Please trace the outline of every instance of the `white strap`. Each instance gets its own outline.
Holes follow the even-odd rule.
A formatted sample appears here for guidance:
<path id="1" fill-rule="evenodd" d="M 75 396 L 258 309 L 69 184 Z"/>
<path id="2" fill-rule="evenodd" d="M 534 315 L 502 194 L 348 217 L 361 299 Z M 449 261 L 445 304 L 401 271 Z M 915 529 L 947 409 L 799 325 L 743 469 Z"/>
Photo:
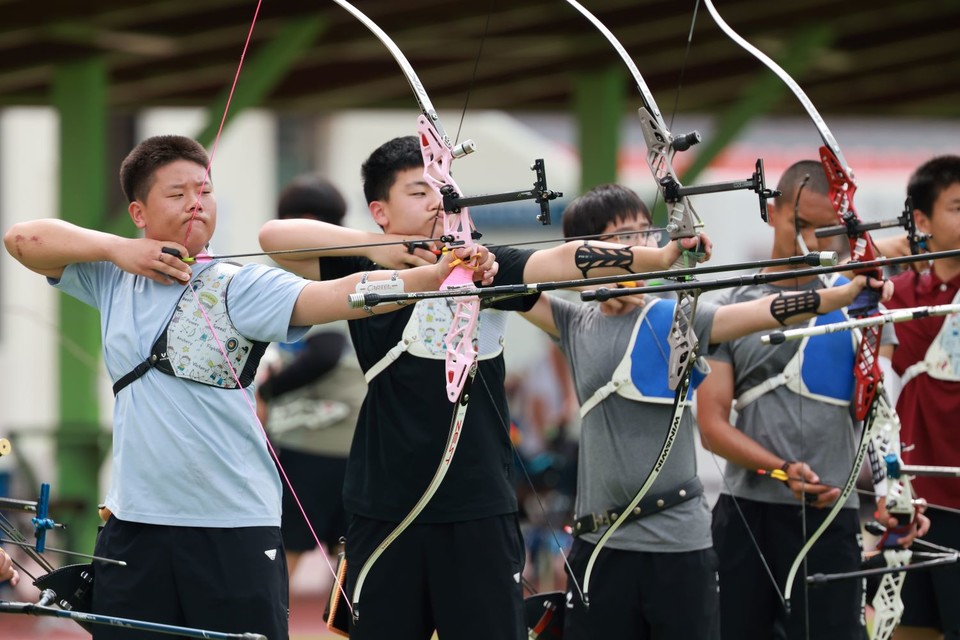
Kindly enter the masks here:
<path id="1" fill-rule="evenodd" d="M 745 392 L 735 399 L 735 407 L 737 411 L 741 411 L 745 406 L 753 402 L 765 394 L 781 386 L 785 385 L 794 377 L 785 373 L 780 373 L 749 389 Z"/>
<path id="2" fill-rule="evenodd" d="M 610 381 L 595 391 L 594 393 L 586 402 L 581 405 L 580 412 L 580 417 L 583 418 L 587 413 L 612 394 L 626 381 L 617 379 Z"/>
<path id="3" fill-rule="evenodd" d="M 410 348 L 410 345 L 418 339 L 414 337 L 403 339 L 387 352 L 378 362 L 365 372 L 365 380 L 369 383 L 378 375 Z"/>
<path id="4" fill-rule="evenodd" d="M 908 367 L 900 378 L 900 387 L 901 389 L 905 387 L 909 381 L 921 374 L 929 372 L 930 368 L 930 364 L 925 360 L 921 360 Z"/>

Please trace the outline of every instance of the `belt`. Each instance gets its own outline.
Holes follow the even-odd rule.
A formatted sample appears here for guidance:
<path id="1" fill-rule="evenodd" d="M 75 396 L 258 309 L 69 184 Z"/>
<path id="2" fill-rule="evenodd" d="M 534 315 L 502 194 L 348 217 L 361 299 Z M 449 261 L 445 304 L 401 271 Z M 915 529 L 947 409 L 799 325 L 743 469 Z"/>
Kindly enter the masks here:
<path id="1" fill-rule="evenodd" d="M 703 486 L 698 476 L 694 477 L 679 486 L 662 493 L 645 496 L 624 520 L 624 523 L 655 514 L 703 494 Z M 572 533 L 574 537 L 598 531 L 602 528 L 610 525 L 618 518 L 626 507 L 610 509 L 599 513 L 591 513 L 575 519 L 573 523 Z"/>

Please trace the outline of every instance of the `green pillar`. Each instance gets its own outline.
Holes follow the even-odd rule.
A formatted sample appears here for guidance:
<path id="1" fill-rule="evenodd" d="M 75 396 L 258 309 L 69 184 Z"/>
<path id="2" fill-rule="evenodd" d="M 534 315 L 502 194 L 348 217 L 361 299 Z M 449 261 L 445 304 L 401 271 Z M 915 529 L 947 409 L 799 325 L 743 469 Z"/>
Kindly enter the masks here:
<path id="1" fill-rule="evenodd" d="M 287 23 L 279 33 L 242 67 L 239 81 L 231 98 L 229 84 L 210 106 L 207 124 L 195 139 L 208 148 L 215 139 L 228 101 L 230 105 L 223 128 L 233 119 L 247 109 L 259 105 L 287 75 L 299 59 L 306 54 L 322 32 L 326 30 L 327 22 L 321 15 L 301 16 Z"/>
<path id="2" fill-rule="evenodd" d="M 577 77 L 574 98 L 579 130 L 579 143 L 581 163 L 581 193 L 597 185 L 617 181 L 617 163 L 620 144 L 621 120 L 625 107 L 625 76 L 622 64 Z"/>
<path id="3" fill-rule="evenodd" d="M 107 71 L 104 61 L 98 56 L 61 65 L 56 71 L 51 102 L 58 109 L 60 128 L 60 202 L 61 218 L 81 226 L 96 228 L 101 226 L 106 204 L 104 189 L 107 182 L 105 162 L 107 151 L 106 127 Z M 52 487 L 55 502 L 64 506 L 51 512 L 52 517 L 69 523 L 67 549 L 87 552 L 92 551 L 99 519 L 95 508 L 101 497 L 98 480 L 102 457 L 99 444 L 100 419 L 97 376 L 62 344 L 58 353 L 59 375 L 59 425 L 56 445 L 58 468 L 58 483 Z M 95 361 L 100 361 L 100 325 L 98 311 L 69 296 L 59 295 L 59 323 L 66 343 L 77 345 Z M 66 505 L 77 505 L 72 514 Z"/>

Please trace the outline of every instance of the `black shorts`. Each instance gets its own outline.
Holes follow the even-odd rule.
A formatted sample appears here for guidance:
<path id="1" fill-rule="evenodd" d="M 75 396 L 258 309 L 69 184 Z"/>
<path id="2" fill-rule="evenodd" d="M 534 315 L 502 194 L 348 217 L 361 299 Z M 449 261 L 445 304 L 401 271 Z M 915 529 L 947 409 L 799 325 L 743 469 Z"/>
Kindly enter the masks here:
<path id="1" fill-rule="evenodd" d="M 957 603 L 960 592 L 960 563 L 931 569 L 924 569 L 907 572 L 901 594 L 905 610 L 900 623 L 904 626 L 934 628 L 940 630 L 948 640 L 960 638 L 960 608 Z M 960 549 L 960 515 L 931 509 L 926 512 L 931 521 L 931 527 L 924 540 L 953 549 Z M 913 549 L 922 550 L 917 544 Z"/>
<path id="2" fill-rule="evenodd" d="M 272 640 L 286 640 L 288 636 L 288 582 L 286 565 L 279 529 L 274 527 L 216 528 L 178 527 L 126 522 L 111 516 L 98 537 L 95 553 L 100 556 L 126 561 L 129 566 L 122 567 L 100 562 L 94 562 L 93 613 L 231 633 L 260 633 Z M 94 640 L 131 640 L 143 638 L 147 633 L 93 624 Z"/>
<path id="3" fill-rule="evenodd" d="M 326 545 L 328 550 L 333 549 L 346 534 L 348 518 L 343 506 L 342 491 L 347 462 L 346 457 L 333 457 L 280 448 L 278 454 L 282 466 L 318 538 Z M 281 528 L 285 550 L 299 552 L 314 550 L 317 545 L 304 517 L 287 484 L 283 481 L 282 521 Z"/>
<path id="4" fill-rule="evenodd" d="M 367 575 L 360 595 L 359 620 L 351 629 L 351 640 L 429 640 L 435 629 L 443 640 L 526 640 L 520 579 L 523 570 L 524 547 L 515 513 L 470 521 L 435 524 L 412 524 L 384 552 Z M 394 528 L 395 524 L 355 516 L 351 520 L 346 541 L 347 573 L 347 593 L 351 594 L 364 561 Z"/>
<path id="5" fill-rule="evenodd" d="M 863 580 L 841 580 L 807 589 L 802 566 L 792 587 L 791 615 L 787 616 L 777 590 L 782 594 L 790 566 L 804 543 L 802 509 L 806 509 L 806 530 L 808 535 L 814 533 L 822 523 L 829 509 L 766 503 L 737 498 L 736 506 L 729 495 L 721 495 L 713 511 L 713 532 L 714 548 L 719 559 L 721 628 L 723 639 L 785 637 L 794 640 L 813 638 L 820 640 L 861 640 L 866 638 Z M 807 557 L 806 574 L 857 571 L 861 565 L 860 525 L 857 509 L 843 509 L 811 549 Z M 746 531 L 737 504 L 750 526 L 750 532 Z M 765 560 L 776 582 L 776 590 L 764 565 Z M 764 554 L 762 559 L 752 539 Z M 785 636 L 773 635 L 778 628 Z"/>
<path id="6" fill-rule="evenodd" d="M 670 640 L 679 639 L 718 640 L 720 632 L 717 561 L 712 549 L 688 552 L 660 553 L 626 551 L 604 547 L 598 556 L 590 581 L 590 608 L 586 609 L 573 580 L 568 579 L 566 612 L 564 618 L 564 640 L 590 640 L 620 638 L 639 640 Z M 585 569 L 595 545 L 576 539 L 568 559 L 578 584 L 582 588 Z"/>

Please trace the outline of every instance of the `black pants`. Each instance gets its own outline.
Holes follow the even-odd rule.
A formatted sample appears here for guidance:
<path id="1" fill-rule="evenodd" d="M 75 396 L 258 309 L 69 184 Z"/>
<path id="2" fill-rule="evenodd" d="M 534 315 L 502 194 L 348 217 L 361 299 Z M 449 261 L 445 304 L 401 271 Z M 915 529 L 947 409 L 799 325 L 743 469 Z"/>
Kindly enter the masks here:
<path id="1" fill-rule="evenodd" d="M 907 572 L 901 595 L 904 605 L 904 612 L 901 623 L 904 626 L 927 627 L 938 629 L 943 632 L 948 640 L 960 639 L 960 607 L 958 601 L 960 590 L 960 563 L 926 570 Z M 953 549 L 960 548 L 960 515 L 930 508 L 927 513 L 931 520 L 931 527 L 924 540 Z M 921 550 L 920 545 L 914 545 L 914 550 Z"/>
<path id="2" fill-rule="evenodd" d="M 290 449 L 279 448 L 278 452 L 281 463 L 317 536 L 327 547 L 328 551 L 335 548 L 346 534 L 348 518 L 343 505 L 342 491 L 347 461 L 346 457 L 335 457 L 306 453 Z M 316 543 L 297 502 L 285 482 L 283 488 L 281 529 L 285 548 L 289 551 L 309 551 L 316 548 Z"/>
<path id="3" fill-rule="evenodd" d="M 520 579 L 524 561 L 524 548 L 515 513 L 472 521 L 436 524 L 412 524 L 392 543 L 376 562 L 366 578 L 360 594 L 359 619 L 351 628 L 350 640 L 429 640 L 435 629 L 443 640 L 526 640 Z M 346 539 L 347 593 L 352 595 L 357 578 L 366 559 L 394 528 L 396 524 L 353 516 Z"/>
<path id="4" fill-rule="evenodd" d="M 719 608 L 716 557 L 712 549 L 677 553 L 661 553 L 626 551 L 603 547 L 591 574 L 589 610 L 585 607 L 573 581 L 568 578 L 567 605 L 564 620 L 564 640 L 591 640 L 619 638 L 638 640 L 719 640 Z M 585 568 L 595 546 L 578 539 L 574 543 L 568 560 L 578 583 L 582 588 Z"/>
<path id="5" fill-rule="evenodd" d="M 720 568 L 720 594 L 722 637 L 726 640 L 774 638 L 833 640 L 865 640 L 867 636 L 863 611 L 863 580 L 843 580 L 807 589 L 802 566 L 793 586 L 790 616 L 786 613 L 777 591 L 782 594 L 790 566 L 804 543 L 802 509 L 806 510 L 806 528 L 808 536 L 819 528 L 829 510 L 801 506 L 773 504 L 741 499 L 735 504 L 729 495 L 721 495 L 713 511 L 713 537 Z M 807 574 L 853 571 L 860 567 L 861 557 L 859 518 L 856 509 L 843 509 L 807 555 Z M 776 590 L 763 564 L 765 560 L 777 584 Z M 749 524 L 749 534 L 735 506 L 739 507 Z M 762 559 L 751 537 L 762 552 Z"/>
<path id="6" fill-rule="evenodd" d="M 100 534 L 96 546 L 96 555 L 128 562 L 125 568 L 96 561 L 93 594 L 93 613 L 231 633 L 262 633 L 270 640 L 288 640 L 288 577 L 279 528 L 270 527 L 222 528 L 176 527 L 127 522 L 111 517 Z M 102 625 L 93 625 L 94 640 L 138 640 L 148 634 Z"/>

